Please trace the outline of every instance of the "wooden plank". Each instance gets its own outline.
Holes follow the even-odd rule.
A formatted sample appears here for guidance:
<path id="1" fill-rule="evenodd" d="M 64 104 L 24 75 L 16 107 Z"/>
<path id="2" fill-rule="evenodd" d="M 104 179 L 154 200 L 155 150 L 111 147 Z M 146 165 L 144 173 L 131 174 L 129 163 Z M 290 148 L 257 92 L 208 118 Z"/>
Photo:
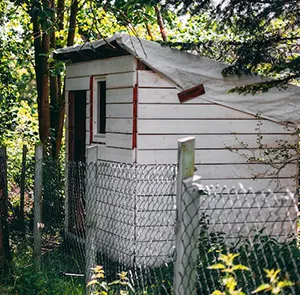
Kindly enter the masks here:
<path id="1" fill-rule="evenodd" d="M 164 241 L 160 241 L 148 243 L 149 242 L 137 242 L 136 245 L 136 255 L 139 256 L 153 256 L 151 257 L 159 256 L 163 256 L 172 255 L 174 250 L 173 249 L 174 241 L 170 241 L 166 240 Z"/>
<path id="2" fill-rule="evenodd" d="M 99 145 L 98 148 L 98 160 L 109 161 L 125 163 L 133 163 L 134 159 L 134 154 L 133 150 L 121 149 L 108 147 Z"/>
<path id="3" fill-rule="evenodd" d="M 262 164 L 242 164 L 216 165 L 212 165 L 196 164 L 195 166 L 197 170 L 196 173 L 206 180 L 213 179 L 211 180 L 222 179 L 249 179 L 253 178 L 266 179 L 264 178 L 273 179 L 273 183 L 277 183 L 277 178 L 283 178 L 296 179 L 297 171 L 297 164 L 288 164 L 282 169 L 280 171 L 276 178 L 269 175 L 277 174 L 278 170 Z"/>
<path id="4" fill-rule="evenodd" d="M 159 181 L 155 180 L 143 181 L 135 179 L 133 173 L 135 172 L 117 171 L 108 169 L 108 171 L 98 172 L 97 187 L 95 193 L 95 199 L 104 201 L 108 203 L 119 202 L 119 199 L 123 199 L 121 203 L 126 202 L 131 206 L 132 199 L 132 195 L 136 195 L 140 198 L 137 199 L 137 208 L 141 210 L 145 210 L 144 206 L 150 206 L 149 210 L 160 207 L 168 210 L 168 203 L 173 197 L 175 190 L 175 181 Z M 149 198 L 147 202 L 148 196 L 153 198 L 153 202 L 157 202 L 153 206 L 149 205 Z"/>
<path id="5" fill-rule="evenodd" d="M 141 87 L 145 87 L 164 88 L 176 88 L 176 84 L 168 80 L 161 75 L 152 71 L 138 71 L 138 86 Z"/>
<path id="6" fill-rule="evenodd" d="M 161 255 L 151 256 L 153 255 L 147 256 L 135 256 L 135 263 L 137 266 L 146 267 L 160 267 L 163 265 L 165 265 L 172 262 L 172 254 L 171 252 L 167 254 L 169 255 Z"/>
<path id="7" fill-rule="evenodd" d="M 68 78 L 67 77 L 65 86 L 67 91 L 85 90 L 88 90 L 90 87 L 90 78 L 88 77 L 80 77 L 78 78 Z"/>
<path id="8" fill-rule="evenodd" d="M 152 226 L 145 228 L 141 227 L 137 227 L 136 234 L 136 238 L 137 242 L 150 242 L 159 241 L 174 240 L 174 228 L 171 224 L 171 226 L 162 226 L 158 225 L 156 226 Z"/>
<path id="9" fill-rule="evenodd" d="M 86 117 L 91 117 L 91 106 L 89 102 L 87 105 L 86 103 Z"/>
<path id="10" fill-rule="evenodd" d="M 120 88 L 129 87 L 133 87 L 136 83 L 136 76 L 135 72 L 128 72 L 130 73 L 125 73 L 111 74 L 106 76 L 106 85 L 107 89 Z"/>
<path id="11" fill-rule="evenodd" d="M 86 132 L 90 132 L 90 119 L 92 118 L 86 117 L 85 121 L 86 119 Z M 87 136 L 85 136 L 89 138 L 87 139 L 90 139 L 90 134 Z"/>
<path id="12" fill-rule="evenodd" d="M 133 88 L 121 88 L 119 89 L 107 89 L 106 96 L 106 100 L 108 104 L 115 103 L 132 103 L 133 101 Z"/>
<path id="13" fill-rule="evenodd" d="M 91 144 L 90 139 L 90 130 L 89 132 L 88 127 L 86 131 L 85 141 L 86 145 L 90 145 Z"/>
<path id="14" fill-rule="evenodd" d="M 178 96 L 177 95 L 179 91 L 177 89 L 163 88 L 140 88 L 139 87 L 138 92 L 139 103 L 144 104 L 179 104 Z M 200 97 L 196 97 L 190 101 L 182 103 L 184 104 L 182 105 L 205 104 L 214 104 Z"/>
<path id="15" fill-rule="evenodd" d="M 106 133 L 132 133 L 133 124 L 133 120 L 131 119 L 120 119 L 112 118 L 114 119 L 107 118 L 106 123 Z"/>
<path id="16" fill-rule="evenodd" d="M 205 134 L 201 135 L 193 135 L 195 138 L 195 149 L 213 149 L 229 147 L 236 148 L 242 148 L 246 147 L 251 148 L 256 148 L 260 145 L 256 142 L 259 138 L 259 134 L 239 135 L 241 134 L 235 135 L 228 134 L 224 135 Z M 175 135 L 166 135 L 162 134 L 156 135 L 149 134 L 145 135 L 138 135 L 138 149 L 177 149 L 177 140 L 180 138 L 187 137 L 187 134 Z M 263 138 L 260 140 L 260 144 L 264 145 L 265 148 L 274 148 L 280 146 L 285 142 L 287 142 L 290 144 L 297 144 L 297 136 L 285 135 L 276 135 L 262 134 Z"/>
<path id="17" fill-rule="evenodd" d="M 270 222 L 274 224 L 281 221 L 287 221 L 294 222 L 297 218 L 297 211 L 292 207 L 276 207 L 278 208 L 271 207 L 266 208 L 253 208 L 225 209 L 219 209 L 205 210 L 205 212 L 208 216 L 209 222 L 210 224 L 239 223 L 255 224 L 256 223 L 265 223 Z"/>
<path id="18" fill-rule="evenodd" d="M 197 134 L 234 134 L 238 133 L 245 134 L 257 134 L 258 125 L 257 124 L 261 121 L 255 120 L 187 120 L 160 120 L 138 119 L 138 130 L 139 134 L 188 134 L 192 135 Z M 260 128 L 260 133 L 272 133 L 276 134 L 281 133 L 286 134 L 294 132 L 292 129 L 288 130 L 282 125 L 265 120 L 264 119 L 263 124 Z"/>
<path id="19" fill-rule="evenodd" d="M 106 114 L 107 118 L 132 118 L 133 116 L 133 107 L 132 103 L 130 104 L 107 104 L 106 107 Z"/>
<path id="20" fill-rule="evenodd" d="M 278 192 L 284 192 L 288 189 L 293 192 L 297 191 L 296 190 L 296 178 L 278 179 L 236 179 L 231 179 L 201 179 L 201 184 L 205 186 L 212 187 L 219 187 L 222 189 L 225 185 L 228 189 L 234 187 L 238 189 L 243 188 L 247 190 L 250 188 L 254 189 L 255 191 L 260 190 L 266 190 L 270 189 L 271 191 Z M 201 173 L 199 173 L 199 169 L 196 173 L 200 175 L 204 175 Z M 227 177 L 229 178 L 231 171 L 229 171 Z M 201 170 L 205 171 L 205 165 Z M 212 173 L 211 177 L 214 177 L 214 174 Z M 211 169 L 209 165 L 208 170 Z M 226 171 L 221 169 L 223 172 Z M 219 169 L 220 171 L 220 166 Z"/>
<path id="21" fill-rule="evenodd" d="M 257 209 L 262 208 L 273 208 L 275 213 L 279 208 L 286 207 L 290 208 L 291 213 L 298 210 L 297 205 L 296 196 L 282 192 L 283 193 L 273 193 L 269 192 L 261 193 L 260 192 L 254 193 L 253 192 L 243 193 L 241 191 L 233 190 L 222 191 L 221 190 L 211 191 L 209 195 L 203 195 L 200 200 L 200 207 L 203 212 L 209 210 L 213 211 L 218 209 L 223 210 L 246 209 L 251 210 L 255 208 Z"/>
<path id="22" fill-rule="evenodd" d="M 136 215 L 136 222 L 139 226 L 144 227 L 160 225 L 161 226 L 170 226 L 175 224 L 175 220 L 176 212 L 175 210 L 170 211 L 162 210 L 160 211 L 149 211 L 137 212 Z"/>
<path id="23" fill-rule="evenodd" d="M 202 84 L 196 86 L 185 90 L 178 93 L 178 97 L 180 101 L 180 103 L 183 103 L 199 96 L 205 94 L 205 92 L 204 85 Z"/>
<path id="24" fill-rule="evenodd" d="M 136 208 L 138 211 L 157 210 L 162 209 L 167 211 L 174 210 L 175 210 L 175 194 L 171 195 L 161 195 L 151 196 L 151 190 L 149 193 L 150 196 L 139 196 L 136 200 Z M 175 187 L 175 183 L 173 186 Z"/>
<path id="25" fill-rule="evenodd" d="M 232 151 L 224 149 L 222 150 L 195 150 L 195 163 L 198 164 L 243 164 L 249 163 L 250 159 L 254 157 L 259 158 L 262 152 L 260 149 L 252 150 L 244 150 Z M 138 160 L 140 164 L 173 164 L 177 162 L 177 156 L 175 150 L 138 150 Z M 274 163 L 284 163 L 285 159 L 281 158 L 279 159 L 274 159 Z M 290 153 L 292 154 L 296 151 L 290 150 Z"/>
<path id="26" fill-rule="evenodd" d="M 41 267 L 42 245 L 42 230 L 44 226 L 42 222 L 42 199 L 43 177 L 43 146 L 44 145 L 40 144 L 35 147 L 35 164 L 34 187 L 34 240 L 33 259 L 36 272 L 39 271 Z"/>
<path id="27" fill-rule="evenodd" d="M 247 238 L 254 237 L 258 230 L 264 229 L 263 235 L 266 235 L 274 237 L 285 237 L 285 239 L 288 239 L 290 235 L 296 235 L 296 225 L 289 222 L 279 222 L 274 224 L 274 221 L 269 223 L 256 223 L 252 224 L 248 223 L 234 224 L 218 224 L 209 226 L 210 230 L 218 233 L 222 232 L 226 234 L 226 237 L 233 237 L 237 238 L 241 236 Z"/>
<path id="28" fill-rule="evenodd" d="M 210 104 L 202 105 L 194 105 L 174 104 L 170 105 L 158 104 L 138 104 L 138 110 L 139 118 L 142 119 L 200 119 L 256 119 L 255 116 L 236 111 L 226 107 L 217 105 L 208 105 Z"/>
<path id="29" fill-rule="evenodd" d="M 66 76 L 69 78 L 74 77 L 89 76 L 104 75 L 123 72 L 131 72 L 135 71 L 135 58 L 129 55 L 129 56 L 116 57 L 112 58 L 91 61 L 87 62 L 83 62 L 67 65 L 66 72 Z"/>
<path id="30" fill-rule="evenodd" d="M 132 148 L 132 134 L 111 133 L 106 133 L 106 146 L 111 147 L 123 148 L 130 149 Z"/>

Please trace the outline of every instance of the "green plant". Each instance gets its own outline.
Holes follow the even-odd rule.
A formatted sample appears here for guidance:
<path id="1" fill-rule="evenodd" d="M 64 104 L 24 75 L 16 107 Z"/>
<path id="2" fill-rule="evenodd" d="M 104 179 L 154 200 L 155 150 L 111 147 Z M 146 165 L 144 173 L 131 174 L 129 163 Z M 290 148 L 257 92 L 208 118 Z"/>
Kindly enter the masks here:
<path id="1" fill-rule="evenodd" d="M 238 254 L 227 253 L 229 254 L 220 254 L 219 259 L 220 262 L 217 263 L 208 267 L 208 269 L 213 270 L 220 270 L 224 275 L 221 279 L 222 290 L 217 290 L 213 291 L 212 295 L 244 295 L 246 294 L 241 288 L 237 289 L 238 284 L 237 279 L 236 272 L 240 270 L 243 271 L 251 271 L 248 267 L 241 264 L 235 264 L 233 260 L 239 256 Z M 269 292 L 274 295 L 280 295 L 284 294 L 284 288 L 289 287 L 294 284 L 286 278 L 282 279 L 278 276 L 281 270 L 275 270 L 273 269 L 269 270 L 265 269 L 266 276 L 270 281 L 267 283 L 263 283 L 250 294 L 255 294 L 261 292 Z"/>
<path id="2" fill-rule="evenodd" d="M 237 287 L 237 283 L 235 273 L 238 269 L 239 270 L 249 271 L 249 268 L 241 264 L 234 264 L 234 259 L 240 255 L 238 254 L 234 254 L 230 253 L 226 255 L 222 253 L 219 257 L 220 263 L 215 264 L 208 267 L 208 269 L 214 270 L 218 269 L 222 271 L 221 272 L 225 274 L 221 281 L 224 291 L 216 290 L 211 294 L 213 295 L 242 295 L 246 294 L 242 291 L 241 287 L 240 289 L 236 289 Z"/>
<path id="3" fill-rule="evenodd" d="M 258 293 L 263 291 L 266 292 L 271 292 L 271 294 L 276 294 L 278 295 L 283 294 L 283 289 L 286 287 L 292 286 L 293 284 L 292 282 L 286 279 L 280 280 L 279 276 L 280 270 L 273 270 L 275 269 L 269 270 L 265 269 L 266 275 L 270 282 L 261 284 L 259 287 L 252 292 L 253 294 Z"/>
<path id="4" fill-rule="evenodd" d="M 129 295 L 131 290 L 131 293 L 134 293 L 134 290 L 128 279 L 127 274 L 127 272 L 122 272 L 118 274 L 119 278 L 120 279 L 107 283 L 105 280 L 104 270 L 102 266 L 96 266 L 96 267 L 92 269 L 94 273 L 91 280 L 87 285 L 87 287 L 89 287 L 93 286 L 91 293 L 91 295 L 111 295 L 116 294 L 125 295 Z"/>

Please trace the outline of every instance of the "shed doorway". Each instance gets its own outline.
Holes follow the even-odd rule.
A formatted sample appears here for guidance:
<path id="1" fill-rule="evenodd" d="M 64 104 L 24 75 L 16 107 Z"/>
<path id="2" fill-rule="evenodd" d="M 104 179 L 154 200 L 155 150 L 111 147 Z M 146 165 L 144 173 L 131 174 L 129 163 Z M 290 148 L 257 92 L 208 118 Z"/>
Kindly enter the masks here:
<path id="1" fill-rule="evenodd" d="M 68 126 L 68 150 L 69 154 L 68 157 L 69 161 L 68 168 L 68 223 L 69 231 L 79 237 L 84 237 L 85 207 L 85 180 L 86 168 L 85 164 L 86 150 L 85 143 L 86 145 L 86 91 L 69 91 L 69 103 Z"/>

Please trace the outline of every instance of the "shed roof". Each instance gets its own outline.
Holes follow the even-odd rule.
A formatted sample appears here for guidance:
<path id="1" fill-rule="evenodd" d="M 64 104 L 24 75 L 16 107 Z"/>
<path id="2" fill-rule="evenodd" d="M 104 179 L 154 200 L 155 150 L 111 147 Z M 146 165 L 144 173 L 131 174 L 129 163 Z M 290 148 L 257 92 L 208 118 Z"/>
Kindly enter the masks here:
<path id="1" fill-rule="evenodd" d="M 233 108 L 240 111 L 246 112 L 264 117 L 280 123 L 291 123 L 296 127 L 300 122 L 300 88 L 295 86 L 289 85 L 287 89 L 281 90 L 274 88 L 265 93 L 241 95 L 237 93 L 228 93 L 227 91 L 235 87 L 253 83 L 260 82 L 266 79 L 260 76 L 250 75 L 223 77 L 222 70 L 229 65 L 203 57 L 164 46 L 158 43 L 138 38 L 125 34 L 115 34 L 113 37 L 106 39 L 56 50 L 53 54 L 53 57 L 58 60 L 75 62 L 106 58 L 110 57 L 130 54 L 134 56 L 145 64 L 154 71 L 159 73 L 169 80 L 176 84 L 177 88 L 181 90 L 185 90 L 203 83 L 206 93 L 200 97 L 205 100 Z"/>

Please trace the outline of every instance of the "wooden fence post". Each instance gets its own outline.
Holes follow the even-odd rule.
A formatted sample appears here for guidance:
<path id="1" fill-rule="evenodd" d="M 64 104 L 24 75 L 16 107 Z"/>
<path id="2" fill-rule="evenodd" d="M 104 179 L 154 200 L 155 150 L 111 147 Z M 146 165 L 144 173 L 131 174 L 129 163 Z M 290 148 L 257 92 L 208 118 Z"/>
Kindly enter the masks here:
<path id="1" fill-rule="evenodd" d="M 33 258 L 36 271 L 39 271 L 41 266 L 42 234 L 43 223 L 42 222 L 42 198 L 43 176 L 43 146 L 44 145 L 40 144 L 35 147 L 35 166 L 34 189 L 34 241 Z"/>
<path id="2" fill-rule="evenodd" d="M 9 237 L 8 224 L 8 205 L 7 182 L 7 155 L 5 147 L 0 147 L 0 268 L 3 272 L 7 272 L 9 267 L 10 255 Z"/>
<path id="3" fill-rule="evenodd" d="M 85 184 L 86 186 L 86 201 L 85 205 L 86 211 L 86 229 L 85 252 L 85 278 L 87 284 L 91 279 L 92 273 L 91 269 L 94 265 L 96 261 L 97 248 L 95 248 L 96 240 L 95 242 L 96 226 L 94 223 L 95 217 L 96 191 L 97 164 L 97 146 L 92 146 L 87 148 L 87 158 L 86 162 L 87 164 Z M 87 287 L 86 293 L 90 295 L 91 287 Z"/>
<path id="4" fill-rule="evenodd" d="M 191 295 L 195 294 L 196 273 L 197 257 L 198 253 L 197 248 L 197 244 L 199 233 L 199 218 L 198 213 L 200 201 L 200 195 L 197 183 L 201 178 L 198 176 L 194 176 L 194 161 L 195 137 L 189 137 L 178 141 L 178 172 L 177 181 L 176 202 L 177 214 L 175 230 L 175 245 L 176 253 L 174 269 L 174 279 L 173 286 L 175 295 Z"/>
<path id="5" fill-rule="evenodd" d="M 22 169 L 21 173 L 20 190 L 20 199 L 19 214 L 18 223 L 19 221 L 20 230 L 22 234 L 25 234 L 25 230 L 24 211 L 24 202 L 25 188 L 25 184 L 26 166 L 27 146 L 25 145 L 23 145 L 22 156 Z"/>

